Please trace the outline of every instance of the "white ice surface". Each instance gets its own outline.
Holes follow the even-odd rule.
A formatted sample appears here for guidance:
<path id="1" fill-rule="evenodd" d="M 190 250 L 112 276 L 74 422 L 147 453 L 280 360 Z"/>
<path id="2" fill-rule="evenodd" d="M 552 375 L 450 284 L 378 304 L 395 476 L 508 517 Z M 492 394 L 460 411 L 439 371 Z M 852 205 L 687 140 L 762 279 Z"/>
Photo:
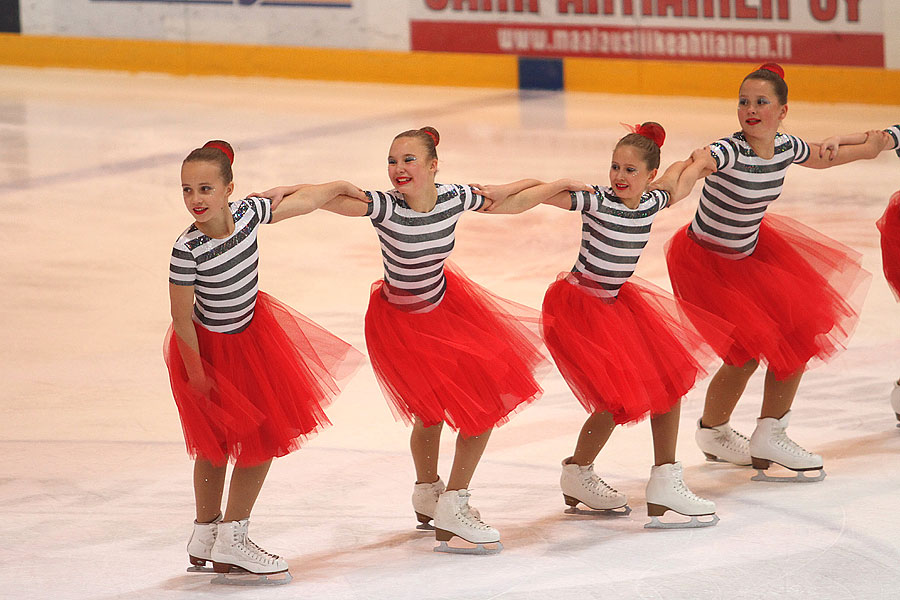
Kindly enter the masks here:
<path id="1" fill-rule="evenodd" d="M 405 427 L 394 421 L 367 366 L 329 411 L 335 425 L 298 452 L 275 462 L 253 515 L 252 537 L 289 560 L 295 581 L 286 587 L 259 589 L 211 587 L 210 576 L 188 574 L 184 548 L 193 518 L 191 472 L 160 352 L 168 320 L 166 270 L 171 243 L 190 221 L 179 194 L 179 165 L 187 151 L 214 137 L 234 143 L 237 195 L 280 184 L 348 179 L 367 189 L 386 189 L 386 152 L 394 133 L 429 124 L 442 131 L 440 181 L 468 183 L 569 176 L 604 185 L 611 148 L 623 131 L 618 122 L 663 121 L 668 131 L 664 165 L 737 128 L 734 100 L 638 97 L 217 78 L 196 78 L 0 68 L 0 421 L 0 597 L 13 599 L 204 598 L 450 599 L 723 598 L 900 598 L 900 430 L 887 402 L 892 382 L 900 373 L 900 311 L 882 278 L 875 221 L 900 183 L 900 165 L 895 155 L 820 172 L 793 166 L 775 209 L 860 250 L 874 276 L 859 328 L 844 355 L 804 377 L 789 431 L 800 444 L 824 456 L 828 478 L 822 483 L 797 485 L 751 483 L 752 470 L 705 462 L 692 440 L 706 381 L 685 399 L 679 453 L 691 489 L 716 501 L 721 521 L 715 528 L 686 531 L 647 531 L 643 492 L 652 459 L 648 424 L 619 429 L 597 461 L 598 473 L 629 496 L 635 512 L 624 518 L 567 516 L 558 486 L 559 461 L 569 454 L 585 414 L 555 371 L 545 380 L 545 396 L 495 433 L 473 483 L 473 502 L 502 534 L 505 550 L 495 557 L 450 556 L 432 553 L 433 538 L 416 530 L 409 499 L 414 477 Z M 367 220 L 317 213 L 263 229 L 261 236 L 261 287 L 359 347 L 369 285 L 382 273 L 375 234 Z M 578 215 L 544 207 L 516 217 L 469 215 L 462 218 L 454 260 L 474 279 L 508 298 L 537 307 L 548 283 L 575 261 L 580 229 Z M 785 129 L 808 140 L 897 123 L 898 107 L 792 104 Z M 696 194 L 659 217 L 637 273 L 668 289 L 662 245 L 692 215 Z M 734 416 L 734 426 L 749 434 L 758 410 L 762 377 L 757 373 Z M 444 434 L 445 478 L 453 445 Z"/>

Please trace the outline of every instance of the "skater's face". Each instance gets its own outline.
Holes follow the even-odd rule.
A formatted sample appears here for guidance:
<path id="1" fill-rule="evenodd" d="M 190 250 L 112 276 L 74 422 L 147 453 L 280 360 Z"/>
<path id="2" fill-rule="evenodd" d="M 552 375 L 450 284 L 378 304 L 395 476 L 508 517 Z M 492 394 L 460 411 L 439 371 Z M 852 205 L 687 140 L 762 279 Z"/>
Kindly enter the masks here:
<path id="1" fill-rule="evenodd" d="M 438 162 L 436 158 L 428 158 L 428 150 L 423 142 L 413 137 L 401 137 L 394 140 L 390 148 L 388 159 L 388 174 L 392 184 L 399 191 L 405 194 L 415 195 L 434 186 L 434 180 Z"/>
<path id="2" fill-rule="evenodd" d="M 616 148 L 613 154 L 609 172 L 610 186 L 621 200 L 638 202 L 657 173 L 657 169 L 650 169 L 641 150 L 631 145 L 623 144 Z"/>
<path id="3" fill-rule="evenodd" d="M 756 138 L 765 137 L 774 137 L 787 113 L 787 105 L 780 103 L 772 83 L 761 79 L 747 79 L 742 85 L 739 92 L 738 115 L 742 130 L 745 135 Z"/>
<path id="4" fill-rule="evenodd" d="M 214 223 L 218 220 L 225 221 L 226 217 L 230 218 L 230 211 L 228 207 L 228 200 L 233 191 L 233 181 L 226 184 L 219 167 L 215 163 L 206 161 L 190 161 L 183 164 L 181 174 L 183 197 L 185 206 L 197 223 Z"/>

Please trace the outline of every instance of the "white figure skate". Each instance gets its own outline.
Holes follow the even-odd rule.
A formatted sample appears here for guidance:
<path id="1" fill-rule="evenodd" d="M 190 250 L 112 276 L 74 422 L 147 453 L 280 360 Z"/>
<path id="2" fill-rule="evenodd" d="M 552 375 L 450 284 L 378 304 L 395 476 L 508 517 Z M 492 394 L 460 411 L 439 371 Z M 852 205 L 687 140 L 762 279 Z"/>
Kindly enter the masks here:
<path id="1" fill-rule="evenodd" d="M 560 485 L 565 502 L 568 506 L 565 512 L 569 514 L 598 515 L 620 515 L 624 516 L 630 514 L 631 509 L 627 504 L 627 496 L 612 488 L 593 472 L 593 465 L 582 466 L 568 463 L 568 458 L 562 462 L 562 473 L 560 479 Z M 587 506 L 590 510 L 578 509 L 579 502 Z"/>
<path id="2" fill-rule="evenodd" d="M 193 530 L 187 545 L 187 550 L 192 567 L 187 568 L 187 572 L 209 573 L 213 572 L 212 566 L 207 566 L 207 563 L 212 563 L 211 552 L 216 538 L 218 523 L 223 519 L 220 513 L 213 522 L 207 523 L 198 523 L 195 519 Z"/>
<path id="3" fill-rule="evenodd" d="M 288 570 L 288 564 L 283 558 L 265 551 L 249 539 L 248 534 L 249 520 L 244 520 L 219 523 L 215 542 L 211 554 L 214 571 L 219 574 L 211 583 L 234 585 L 281 585 L 289 583 L 292 578 Z M 247 579 L 246 575 L 254 576 Z"/>
<path id="4" fill-rule="evenodd" d="M 434 516 L 435 537 L 440 544 L 434 548 L 434 552 L 443 552 L 465 554 L 476 554 L 483 555 L 499 553 L 503 548 L 498 531 L 482 522 L 479 516 L 468 506 L 469 493 L 467 489 L 446 491 L 439 497 Z M 474 548 L 449 546 L 448 542 L 455 536 L 477 547 Z M 490 549 L 485 544 L 496 545 Z"/>
<path id="5" fill-rule="evenodd" d="M 434 518 L 434 514 L 440 494 L 445 491 L 445 484 L 439 477 L 436 482 L 430 483 L 415 484 L 412 496 L 412 504 L 419 523 L 415 529 L 432 531 L 435 527 L 429 523 Z"/>
<path id="6" fill-rule="evenodd" d="M 728 422 L 715 427 L 703 427 L 699 419 L 695 436 L 696 443 L 709 461 L 714 462 L 727 462 L 742 466 L 748 466 L 752 463 L 749 448 L 749 439 L 732 428 Z"/>
<path id="7" fill-rule="evenodd" d="M 813 482 L 822 480 L 826 477 L 821 456 L 807 451 L 790 439 L 786 434 L 790 411 L 780 419 L 770 418 L 757 418 L 757 426 L 749 442 L 753 468 L 757 469 L 758 474 L 751 478 L 754 481 L 785 482 Z M 793 477 L 776 477 L 768 475 L 765 472 L 773 462 L 795 472 Z M 810 477 L 805 474 L 809 471 L 818 471 L 817 475 Z"/>
<path id="8" fill-rule="evenodd" d="M 898 422 L 897 427 L 900 427 L 900 385 L 895 381 L 891 395 L 891 404 L 897 418 Z"/>
<path id="9" fill-rule="evenodd" d="M 198 523 L 195 519 L 194 524 L 194 529 L 191 533 L 191 537 L 188 541 L 187 551 L 192 565 L 187 569 L 189 573 L 212 573 L 212 548 L 216 541 L 216 532 L 222 519 L 222 514 L 221 513 L 210 523 Z M 208 567 L 206 563 L 210 563 Z"/>
<path id="10" fill-rule="evenodd" d="M 650 521 L 643 526 L 647 528 L 672 529 L 697 528 L 714 526 L 719 520 L 714 502 L 697 496 L 689 490 L 683 480 L 683 470 L 680 461 L 652 467 L 646 490 L 646 499 Z M 666 522 L 660 521 L 659 517 L 669 510 L 690 517 L 690 521 Z M 702 520 L 698 517 L 710 517 Z"/>

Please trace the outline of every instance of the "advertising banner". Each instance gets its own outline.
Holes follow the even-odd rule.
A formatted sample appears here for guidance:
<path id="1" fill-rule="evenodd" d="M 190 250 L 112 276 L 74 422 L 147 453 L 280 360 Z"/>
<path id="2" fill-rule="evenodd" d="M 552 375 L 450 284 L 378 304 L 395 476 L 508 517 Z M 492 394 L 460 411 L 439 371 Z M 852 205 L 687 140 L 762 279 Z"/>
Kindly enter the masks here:
<path id="1" fill-rule="evenodd" d="M 410 44 L 412 50 L 508 54 L 539 57 L 578 57 L 697 61 L 752 62 L 773 61 L 798 64 L 885 67 L 883 4 L 881 0 L 410 0 Z"/>
<path id="2" fill-rule="evenodd" d="M 372 49 L 408 49 L 408 23 L 406 0 L 387 0 L 401 7 L 401 18 L 397 18 L 397 11 L 383 11 L 381 3 L 364 0 L 22 0 L 22 31 L 30 35 L 219 43 L 245 45 Z"/>

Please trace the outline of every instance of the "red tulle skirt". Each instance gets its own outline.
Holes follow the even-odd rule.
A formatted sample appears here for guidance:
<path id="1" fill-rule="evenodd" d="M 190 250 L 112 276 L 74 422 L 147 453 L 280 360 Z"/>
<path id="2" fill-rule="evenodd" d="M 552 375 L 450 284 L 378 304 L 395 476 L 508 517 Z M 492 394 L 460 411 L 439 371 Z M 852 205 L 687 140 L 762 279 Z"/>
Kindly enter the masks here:
<path id="1" fill-rule="evenodd" d="M 445 296 L 435 309 L 424 313 L 407 312 L 388 302 L 382 292 L 385 282 L 379 281 L 373 284 L 365 322 L 366 343 L 374 372 L 395 415 L 409 424 L 417 418 L 427 427 L 444 421 L 466 436 L 474 436 L 508 420 L 513 412 L 539 397 L 543 391 L 536 379 L 537 370 L 550 364 L 540 351 L 539 314 L 534 310 L 500 298 L 474 283 L 451 265 L 445 264 L 447 286 Z"/>
<path id="2" fill-rule="evenodd" d="M 547 291 L 543 303 L 543 328 L 544 340 L 565 380 L 583 406 L 590 412 L 611 412 L 617 424 L 635 422 L 647 416 L 666 413 L 701 378 L 707 374 L 707 368 L 717 361 L 717 354 L 711 345 L 721 350 L 732 344 L 727 332 L 732 328 L 722 320 L 677 300 L 670 294 L 635 276 L 623 285 L 615 301 L 600 298 L 578 283 L 580 274 L 563 272 Z M 699 333 L 695 323 L 705 323 L 710 342 Z"/>
<path id="3" fill-rule="evenodd" d="M 733 327 L 734 344 L 721 356 L 726 364 L 740 366 L 753 359 L 764 362 L 777 379 L 784 379 L 813 363 L 827 360 L 843 350 L 858 321 L 859 313 L 871 276 L 862 267 L 859 253 L 787 217 L 766 214 L 761 224 L 757 247 L 751 256 L 736 260 L 713 252 L 700 244 L 682 227 L 667 243 L 667 264 L 675 296 L 727 320 Z M 706 335 L 701 323 L 697 328 Z"/>
<path id="4" fill-rule="evenodd" d="M 171 387 L 181 420 L 188 452 L 193 457 L 202 457 L 216 464 L 225 464 L 229 459 L 241 466 L 251 466 L 296 450 L 304 440 L 330 424 L 323 410 L 339 392 L 339 384 L 349 378 L 363 362 L 363 356 L 351 346 L 269 295 L 259 291 L 253 319 L 247 329 L 235 334 L 214 333 L 195 323 L 202 363 L 211 389 L 202 395 L 189 384 L 181 352 L 193 352 L 178 340 L 171 326 L 164 344 L 164 356 L 169 372 Z"/>
<path id="5" fill-rule="evenodd" d="M 881 244 L 884 275 L 896 297 L 900 302 L 900 191 L 893 194 L 883 215 L 877 222 L 877 226 L 881 233 Z"/>

